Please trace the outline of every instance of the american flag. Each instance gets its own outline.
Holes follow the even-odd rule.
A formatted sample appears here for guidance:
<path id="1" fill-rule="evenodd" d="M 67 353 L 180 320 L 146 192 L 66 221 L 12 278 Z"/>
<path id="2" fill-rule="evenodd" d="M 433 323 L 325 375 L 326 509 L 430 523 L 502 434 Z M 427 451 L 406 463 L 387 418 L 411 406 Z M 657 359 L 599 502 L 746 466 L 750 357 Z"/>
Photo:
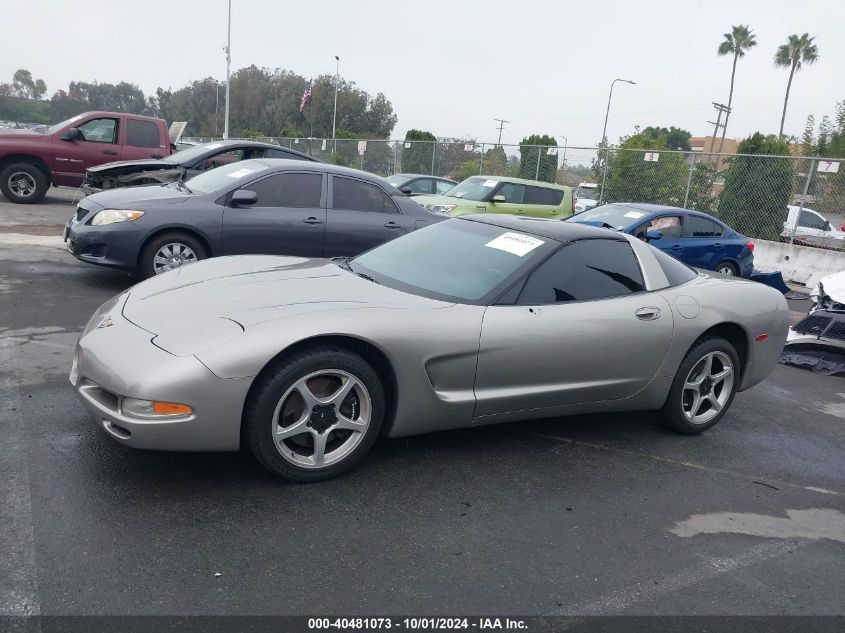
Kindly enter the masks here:
<path id="1" fill-rule="evenodd" d="M 310 80 L 305 89 L 301 98 L 300 108 L 300 112 L 302 113 L 312 93 L 312 83 Z"/>

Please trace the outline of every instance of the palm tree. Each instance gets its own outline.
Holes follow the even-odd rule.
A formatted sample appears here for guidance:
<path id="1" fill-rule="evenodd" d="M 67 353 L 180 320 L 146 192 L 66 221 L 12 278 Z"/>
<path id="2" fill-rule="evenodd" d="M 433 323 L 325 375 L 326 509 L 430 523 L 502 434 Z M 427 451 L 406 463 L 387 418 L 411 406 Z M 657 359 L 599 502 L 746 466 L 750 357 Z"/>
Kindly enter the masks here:
<path id="1" fill-rule="evenodd" d="M 790 73 L 785 96 L 782 116 L 779 133 L 779 138 L 783 138 L 783 131 L 788 100 L 794 73 L 802 68 L 803 64 L 814 64 L 818 59 L 818 52 L 817 47 L 813 42 L 816 37 L 809 37 L 808 32 L 800 36 L 796 34 L 789 35 L 787 43 L 778 47 L 774 59 L 775 67 L 790 67 Z"/>
<path id="2" fill-rule="evenodd" d="M 725 137 L 727 125 L 730 113 L 734 88 L 735 76 L 737 62 L 739 58 L 744 56 L 746 52 L 756 45 L 755 36 L 748 25 L 733 25 L 730 33 L 724 33 L 724 39 L 719 46 L 718 51 L 719 56 L 733 55 L 733 62 L 727 112 L 721 138 L 718 152 L 721 153 Z"/>

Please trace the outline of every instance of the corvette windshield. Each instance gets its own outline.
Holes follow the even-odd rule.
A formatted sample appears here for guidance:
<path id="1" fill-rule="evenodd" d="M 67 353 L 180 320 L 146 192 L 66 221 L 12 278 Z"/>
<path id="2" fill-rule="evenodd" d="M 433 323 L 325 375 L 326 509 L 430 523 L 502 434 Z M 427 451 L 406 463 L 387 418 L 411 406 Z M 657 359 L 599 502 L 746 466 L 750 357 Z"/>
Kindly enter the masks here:
<path id="1" fill-rule="evenodd" d="M 388 242 L 351 260 L 348 265 L 352 271 L 370 277 L 376 282 L 414 294 L 458 302 L 476 302 L 489 297 L 494 291 L 501 292 L 507 283 L 558 244 L 553 241 L 517 231 L 471 220 L 452 219 L 413 232 L 399 239 Z"/>
<path id="2" fill-rule="evenodd" d="M 252 179 L 259 173 L 268 169 L 266 164 L 257 160 L 245 160 L 216 168 L 202 173 L 188 180 L 186 184 L 193 193 L 209 193 L 226 189 Z"/>

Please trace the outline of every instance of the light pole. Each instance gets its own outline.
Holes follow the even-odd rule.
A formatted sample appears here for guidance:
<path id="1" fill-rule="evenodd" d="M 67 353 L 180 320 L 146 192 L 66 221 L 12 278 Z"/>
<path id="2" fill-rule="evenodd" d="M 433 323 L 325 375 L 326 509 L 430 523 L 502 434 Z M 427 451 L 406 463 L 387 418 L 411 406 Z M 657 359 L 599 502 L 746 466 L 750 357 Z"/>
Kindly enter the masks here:
<path id="1" fill-rule="evenodd" d="M 225 48 L 227 66 L 226 71 L 225 111 L 223 139 L 229 139 L 229 107 L 230 85 L 230 67 L 231 57 L 230 53 L 231 35 L 231 0 L 228 0 L 228 17 L 227 40 L 227 44 Z"/>
<path id="2" fill-rule="evenodd" d="M 338 91 L 339 77 L 339 56 L 335 55 L 335 57 L 337 64 L 336 68 L 335 87 L 334 103 L 333 122 L 332 132 L 333 144 L 333 152 L 336 153 L 336 126 L 337 104 Z"/>
<path id="3" fill-rule="evenodd" d="M 606 132 L 612 96 L 614 86 L 616 82 L 624 82 L 635 86 L 636 82 L 625 79 L 617 78 L 611 83 L 602 136 L 601 142 L 605 144 L 605 158 L 602 185 L 600 193 L 599 204 L 602 202 L 607 173 L 607 169 L 609 156 L 609 148 L 606 139 Z"/>
<path id="4" fill-rule="evenodd" d="M 566 152 L 568 144 L 568 139 L 565 135 L 561 134 L 560 135 L 564 140 L 564 150 L 562 159 L 562 163 L 561 167 L 565 170 L 565 166 Z"/>

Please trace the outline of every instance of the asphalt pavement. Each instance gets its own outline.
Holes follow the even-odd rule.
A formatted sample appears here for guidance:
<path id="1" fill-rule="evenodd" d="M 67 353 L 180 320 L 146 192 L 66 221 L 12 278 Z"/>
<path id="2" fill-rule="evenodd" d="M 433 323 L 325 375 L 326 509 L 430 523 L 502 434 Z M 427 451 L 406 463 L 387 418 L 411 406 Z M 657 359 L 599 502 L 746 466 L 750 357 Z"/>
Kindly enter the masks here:
<path id="1" fill-rule="evenodd" d="M 61 227 L 72 212 L 73 190 L 56 190 L 39 206 L 0 204 L 0 553 L 0 614 L 344 614 L 801 615 L 845 615 L 845 381 L 779 365 L 766 382 L 738 396 L 723 422 L 701 436 L 687 437 L 665 431 L 647 414 L 594 415 L 458 431 L 380 442 L 354 473 L 311 486 L 274 481 L 248 454 L 173 454 L 131 450 L 108 439 L 75 397 L 67 380 L 75 338 L 96 307 L 134 282 L 128 275 L 79 263 L 62 248 Z M 793 301 L 796 316 L 808 306 Z"/>

